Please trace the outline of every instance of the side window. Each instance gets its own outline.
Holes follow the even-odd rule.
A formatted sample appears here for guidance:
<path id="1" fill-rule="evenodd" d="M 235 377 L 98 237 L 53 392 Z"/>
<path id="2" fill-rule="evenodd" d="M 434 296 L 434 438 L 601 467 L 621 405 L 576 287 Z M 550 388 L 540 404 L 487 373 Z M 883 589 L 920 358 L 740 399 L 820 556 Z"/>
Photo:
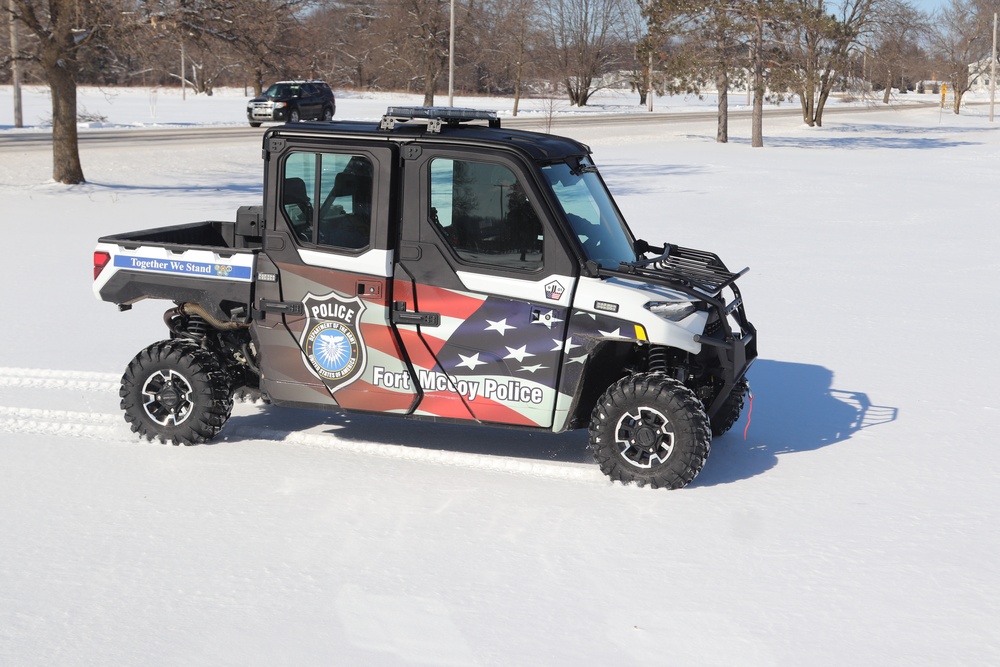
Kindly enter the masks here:
<path id="1" fill-rule="evenodd" d="M 310 153 L 293 153 L 286 160 L 284 170 L 281 207 L 296 237 L 304 241 L 313 241 L 313 203 L 315 199 L 315 180 L 317 155 Z"/>
<path id="2" fill-rule="evenodd" d="M 293 153 L 286 160 L 284 170 L 282 209 L 297 238 L 302 241 L 319 245 L 352 250 L 361 250 L 370 244 L 374 169 L 370 159 L 361 155 Z"/>
<path id="3" fill-rule="evenodd" d="M 510 269 L 534 270 L 543 267 L 543 229 L 536 211 L 528 197 L 524 186 L 510 169 L 501 164 L 436 158 L 430 164 L 430 218 L 457 255 L 463 260 Z"/>

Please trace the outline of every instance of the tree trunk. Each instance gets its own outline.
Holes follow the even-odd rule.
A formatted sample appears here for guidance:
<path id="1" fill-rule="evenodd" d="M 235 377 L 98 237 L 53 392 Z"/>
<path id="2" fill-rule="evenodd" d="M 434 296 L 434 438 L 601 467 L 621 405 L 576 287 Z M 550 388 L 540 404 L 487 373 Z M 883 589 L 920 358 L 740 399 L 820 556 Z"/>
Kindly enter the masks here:
<path id="1" fill-rule="evenodd" d="M 59 56 L 49 58 L 43 57 L 42 64 L 51 89 L 53 153 L 53 181 L 66 184 L 79 184 L 85 182 L 78 146 L 77 119 L 77 88 L 74 74 L 76 64 L 70 55 L 71 51 L 62 51 Z"/>
<path id="2" fill-rule="evenodd" d="M 815 122 L 817 127 L 822 127 L 822 122 L 823 112 L 825 108 L 825 105 L 829 97 L 830 92 L 825 85 L 824 86 L 820 93 L 819 100 L 818 98 L 815 114 Z"/>
<path id="3" fill-rule="evenodd" d="M 62 70 L 59 74 L 48 73 L 52 96 L 53 178 L 56 182 L 68 184 L 77 184 L 85 182 L 78 146 L 76 83 L 71 75 Z"/>
<path id="4" fill-rule="evenodd" d="M 807 126 L 812 127 L 815 125 L 814 110 L 815 112 L 815 89 L 814 82 L 811 76 L 804 89 L 804 97 L 802 105 L 803 109 L 803 120 Z"/>
<path id="5" fill-rule="evenodd" d="M 438 71 L 431 65 L 429 65 L 425 74 L 424 83 L 425 84 L 423 106 L 426 107 L 431 107 L 434 105 L 434 101 Z"/>
<path id="6" fill-rule="evenodd" d="M 953 111 L 955 115 L 960 115 L 960 111 L 961 101 L 964 94 L 965 93 L 958 88 L 956 86 L 953 90 L 953 96 L 954 100 L 953 107 Z"/>
<path id="7" fill-rule="evenodd" d="M 891 74 L 886 78 L 884 91 L 883 96 L 883 104 L 889 104 L 890 100 L 891 88 Z"/>
<path id="8" fill-rule="evenodd" d="M 753 69 L 753 97 L 752 120 L 752 147 L 763 147 L 762 119 L 763 115 L 764 88 L 763 61 L 764 28 L 765 18 L 758 13 L 756 20 L 752 65 Z"/>
<path id="9" fill-rule="evenodd" d="M 516 117 L 518 112 L 519 104 L 521 93 L 522 63 L 520 58 L 516 64 L 515 72 L 514 93 L 513 111 L 512 115 Z"/>
<path id="10" fill-rule="evenodd" d="M 728 97 L 729 79 L 727 70 L 723 69 L 717 76 L 717 90 L 718 94 L 717 109 L 717 143 L 728 143 Z"/>
<path id="11" fill-rule="evenodd" d="M 816 81 L 818 65 L 817 46 L 811 31 L 807 29 L 806 36 L 806 67 L 805 82 L 803 86 L 803 92 L 804 94 L 802 102 L 803 110 L 803 120 L 809 127 L 813 127 L 815 123 L 814 117 L 815 109 Z"/>
<path id="12" fill-rule="evenodd" d="M 814 114 L 816 126 L 822 127 L 822 120 L 825 107 L 835 84 L 835 78 L 832 74 L 832 69 L 828 67 L 824 72 L 820 79 L 819 93 Z"/>

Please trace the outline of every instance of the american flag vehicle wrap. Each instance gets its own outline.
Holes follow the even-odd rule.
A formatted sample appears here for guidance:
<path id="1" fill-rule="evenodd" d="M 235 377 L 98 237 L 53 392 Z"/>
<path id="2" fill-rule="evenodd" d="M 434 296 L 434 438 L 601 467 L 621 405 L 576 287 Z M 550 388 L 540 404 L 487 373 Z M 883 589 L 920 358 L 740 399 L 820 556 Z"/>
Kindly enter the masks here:
<path id="1" fill-rule="evenodd" d="M 588 355 L 598 341 L 609 338 L 635 339 L 634 326 L 607 316 L 468 292 L 421 285 L 417 287 L 419 309 L 441 313 L 440 326 L 396 325 L 403 351 L 381 313 L 363 317 L 359 333 L 366 353 L 356 352 L 361 367 L 357 380 L 345 385 L 318 375 L 303 343 L 303 364 L 327 386 L 336 402 L 344 408 L 536 427 L 562 429 L 569 406 L 578 389 Z M 396 299 L 414 292 L 406 282 L 397 282 Z M 303 342 L 317 325 L 311 321 L 300 329 L 298 338 Z M 310 300 L 329 300 L 332 295 L 310 296 Z M 398 362 L 403 353 L 411 366 Z M 337 301 L 347 301 L 346 295 L 334 295 Z"/>

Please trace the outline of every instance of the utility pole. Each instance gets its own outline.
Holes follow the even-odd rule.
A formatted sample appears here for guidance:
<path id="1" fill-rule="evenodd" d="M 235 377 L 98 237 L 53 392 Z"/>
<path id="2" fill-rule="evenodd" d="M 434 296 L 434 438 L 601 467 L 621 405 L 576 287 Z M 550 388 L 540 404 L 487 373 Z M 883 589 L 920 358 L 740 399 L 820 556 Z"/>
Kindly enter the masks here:
<path id="1" fill-rule="evenodd" d="M 653 112 L 653 94 L 654 90 L 653 81 L 653 59 L 652 46 L 650 46 L 649 55 L 648 54 L 647 96 L 648 112 Z"/>
<path id="2" fill-rule="evenodd" d="M 992 39 L 992 52 L 991 63 L 990 86 L 990 96 L 989 119 L 990 123 L 994 121 L 994 113 L 996 86 L 997 41 L 997 27 L 998 15 L 995 11 L 994 16 Z"/>
<path id="3" fill-rule="evenodd" d="M 18 34 L 14 12 L 14 0 L 9 0 L 9 24 L 10 36 L 12 81 L 13 87 L 14 121 L 14 127 L 19 128 L 23 128 L 22 98 L 19 62 L 18 58 L 19 52 Z"/>
<path id="4" fill-rule="evenodd" d="M 454 107 L 454 62 L 455 40 L 455 0 L 451 0 L 450 5 L 450 18 L 449 41 L 449 107 Z"/>

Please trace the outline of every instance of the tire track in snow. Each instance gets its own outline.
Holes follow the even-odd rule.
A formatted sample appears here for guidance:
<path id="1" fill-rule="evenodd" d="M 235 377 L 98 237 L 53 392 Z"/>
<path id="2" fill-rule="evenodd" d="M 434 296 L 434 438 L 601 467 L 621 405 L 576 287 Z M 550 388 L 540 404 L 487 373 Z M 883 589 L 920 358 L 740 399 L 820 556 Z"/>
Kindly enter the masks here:
<path id="1" fill-rule="evenodd" d="M 542 461 L 454 451 L 433 450 L 406 446 L 344 440 L 335 435 L 290 431 L 240 424 L 240 417 L 236 416 L 229 421 L 214 442 L 218 444 L 252 441 L 273 442 L 297 446 L 316 447 L 366 457 L 440 465 L 476 470 L 550 479 L 606 483 L 606 479 L 595 465 Z M 132 432 L 119 414 L 115 414 L 0 406 L 0 432 L 74 437 L 129 444 L 145 441 Z M 117 393 L 120 379 L 114 374 L 15 368 L 0 368 L 0 387 L 27 387 L 56 390 L 76 390 Z"/>
<path id="2" fill-rule="evenodd" d="M 0 432 L 13 433 L 22 433 L 92 438 L 107 441 L 122 441 L 128 439 L 129 431 L 122 420 L 114 415 L 45 409 L 4 407 L 0 405 Z"/>
<path id="3" fill-rule="evenodd" d="M 121 376 L 116 374 L 78 371 L 65 371 L 42 369 L 18 368 L 0 368 L 0 387 L 29 388 L 117 393 L 120 386 Z"/>

